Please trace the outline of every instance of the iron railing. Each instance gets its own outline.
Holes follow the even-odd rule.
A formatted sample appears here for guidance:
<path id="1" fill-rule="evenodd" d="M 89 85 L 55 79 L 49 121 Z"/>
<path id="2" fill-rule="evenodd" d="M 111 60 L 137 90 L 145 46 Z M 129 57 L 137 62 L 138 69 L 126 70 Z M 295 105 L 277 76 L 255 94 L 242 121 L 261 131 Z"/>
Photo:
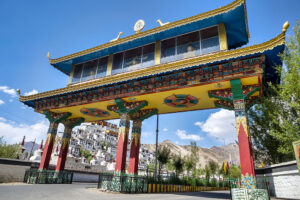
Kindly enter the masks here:
<path id="1" fill-rule="evenodd" d="M 98 184 L 98 188 L 102 190 L 109 191 L 113 191 L 125 193 L 147 193 L 148 191 L 148 181 L 146 177 L 139 176 L 135 175 L 118 175 L 114 174 L 100 173 L 99 175 Z"/>
<path id="2" fill-rule="evenodd" d="M 37 184 L 71 184 L 73 179 L 73 172 L 63 171 L 59 172 L 50 170 L 42 170 L 42 171 L 35 169 L 30 169 L 25 171 L 24 179 L 24 183 Z"/>

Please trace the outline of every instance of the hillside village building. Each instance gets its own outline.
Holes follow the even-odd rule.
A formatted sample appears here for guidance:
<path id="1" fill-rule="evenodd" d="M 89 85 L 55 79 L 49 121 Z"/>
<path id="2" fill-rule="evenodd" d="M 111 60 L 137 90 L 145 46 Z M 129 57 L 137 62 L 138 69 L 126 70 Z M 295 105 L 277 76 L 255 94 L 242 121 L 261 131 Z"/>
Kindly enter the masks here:
<path id="1" fill-rule="evenodd" d="M 115 162 L 116 158 L 117 146 L 118 126 L 104 121 L 105 122 L 91 123 L 87 123 L 83 124 L 77 129 L 73 130 L 71 138 L 66 162 L 76 160 L 78 161 L 72 164 L 77 165 L 81 164 L 88 165 L 100 165 L 106 168 L 107 172 L 108 171 L 114 170 Z M 151 164 L 154 160 L 154 156 L 145 146 L 141 144 L 139 156 L 139 168 L 144 171 L 150 163 Z M 59 156 L 62 143 L 62 138 L 57 135 L 54 147 L 55 150 L 52 154 L 50 163 L 55 165 L 57 161 Z M 40 162 L 43 151 L 39 147 L 34 153 L 30 160 Z M 89 162 L 84 156 L 80 154 L 80 150 L 84 151 L 87 150 L 92 154 L 93 159 Z M 127 157 L 127 165 L 129 161 L 130 147 L 130 140 L 128 144 Z"/>

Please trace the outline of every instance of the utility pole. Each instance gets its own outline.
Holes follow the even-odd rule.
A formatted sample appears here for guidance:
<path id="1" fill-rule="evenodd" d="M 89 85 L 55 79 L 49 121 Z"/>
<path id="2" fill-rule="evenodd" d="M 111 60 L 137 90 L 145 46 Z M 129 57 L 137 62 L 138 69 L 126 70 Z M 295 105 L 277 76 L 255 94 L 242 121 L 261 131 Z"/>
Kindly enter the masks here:
<path id="1" fill-rule="evenodd" d="M 158 130 L 159 120 L 159 115 L 157 112 L 157 120 L 156 135 L 156 143 L 155 150 L 156 148 L 155 153 L 155 163 L 154 176 L 154 180 L 156 180 L 157 176 L 157 159 L 158 145 L 158 136 L 159 128 Z"/>

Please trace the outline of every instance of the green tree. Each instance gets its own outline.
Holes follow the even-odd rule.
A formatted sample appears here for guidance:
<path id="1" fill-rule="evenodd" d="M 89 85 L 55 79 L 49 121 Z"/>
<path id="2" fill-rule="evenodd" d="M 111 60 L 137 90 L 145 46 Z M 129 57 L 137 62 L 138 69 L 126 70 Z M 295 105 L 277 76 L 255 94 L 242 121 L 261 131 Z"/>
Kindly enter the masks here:
<path id="1" fill-rule="evenodd" d="M 176 177 L 178 177 L 179 173 L 181 173 L 183 170 L 184 165 L 184 161 L 181 157 L 180 155 L 174 155 L 173 158 L 173 164 L 175 169 Z"/>
<path id="2" fill-rule="evenodd" d="M 249 111 L 249 125 L 253 141 L 254 155 L 256 159 L 264 160 L 266 164 L 276 163 L 289 160 L 294 159 L 292 144 L 292 142 L 300 139 L 300 47 L 300 22 L 297 20 L 294 30 L 294 36 L 289 38 L 287 42 L 285 52 L 280 56 L 285 65 L 282 67 L 277 67 L 278 74 L 281 74 L 281 84 L 276 84 L 268 83 L 268 89 L 260 105 L 257 105 Z"/>
<path id="3" fill-rule="evenodd" d="M 185 170 L 187 171 L 189 177 L 190 171 L 192 171 L 192 170 L 195 166 L 195 162 L 192 158 L 192 156 L 188 156 L 190 157 L 185 158 L 184 163 Z"/>
<path id="4" fill-rule="evenodd" d="M 157 159 L 159 163 L 159 178 L 160 176 L 162 167 L 167 164 L 167 163 L 170 158 L 170 149 L 165 146 L 164 147 L 160 147 L 158 150 Z"/>
<path id="5" fill-rule="evenodd" d="M 6 144 L 3 137 L 0 137 L 0 157 L 3 158 L 7 158 L 18 159 L 20 155 L 21 148 L 20 145 L 16 144 L 10 145 L 11 144 Z"/>
<path id="6" fill-rule="evenodd" d="M 218 165 L 215 161 L 210 160 L 208 164 L 208 168 L 209 168 L 211 175 L 214 175 L 212 176 L 216 175 L 217 170 L 219 166 Z"/>

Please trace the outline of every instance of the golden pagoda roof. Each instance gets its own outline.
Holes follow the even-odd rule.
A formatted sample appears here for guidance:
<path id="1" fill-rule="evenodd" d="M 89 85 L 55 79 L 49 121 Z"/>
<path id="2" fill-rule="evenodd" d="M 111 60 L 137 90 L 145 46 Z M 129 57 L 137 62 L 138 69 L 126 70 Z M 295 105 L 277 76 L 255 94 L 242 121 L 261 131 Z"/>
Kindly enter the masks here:
<path id="1" fill-rule="evenodd" d="M 233 50 L 222 51 L 190 58 L 162 64 L 151 67 L 125 73 L 118 74 L 106 76 L 100 79 L 93 80 L 69 85 L 63 88 L 36 94 L 35 95 L 25 96 L 20 95 L 19 101 L 26 102 L 49 97 L 77 91 L 111 84 L 115 84 L 124 81 L 145 77 L 162 73 L 166 72 L 170 72 L 190 67 L 214 63 L 237 58 L 245 56 L 252 55 L 259 53 L 263 54 L 265 52 L 271 50 L 280 45 L 284 45 L 285 41 L 285 32 L 287 31 L 283 31 L 278 36 L 266 42 L 259 44 Z"/>
<path id="2" fill-rule="evenodd" d="M 242 5 L 243 15 L 244 15 L 242 20 L 240 16 L 235 16 L 235 18 L 239 18 L 245 23 L 245 32 L 247 36 L 241 41 L 234 41 L 235 45 L 231 47 L 236 48 L 236 45 L 246 44 L 248 42 L 249 34 L 248 26 L 245 0 L 235 0 L 235 1 L 225 6 L 203 13 L 190 17 L 173 22 L 148 30 L 141 32 L 110 42 L 88 49 L 55 59 L 49 58 L 49 62 L 55 67 L 68 75 L 70 66 L 75 63 L 82 62 L 81 58 L 87 57 L 83 60 L 90 59 L 89 57 L 96 57 L 94 56 L 88 56 L 94 53 L 98 53 L 104 51 L 110 52 L 111 48 L 121 45 L 128 44 L 134 41 L 138 41 L 136 45 L 140 44 L 141 40 L 151 36 L 151 37 L 156 38 L 157 34 L 162 32 L 174 30 L 174 28 L 179 28 L 182 26 L 196 22 L 216 16 L 222 14 L 226 14 L 238 7 Z M 222 16 L 217 19 L 211 21 L 218 21 L 223 20 L 227 17 Z M 235 35 L 235 37 L 227 37 L 230 38 L 236 38 L 232 40 L 237 40 Z M 230 25 L 232 26 L 233 23 L 230 20 Z M 66 65 L 69 67 L 66 70 Z M 237 28 L 242 29 L 241 26 Z M 134 47 L 128 45 L 132 48 Z M 115 53 L 113 51 L 110 53 Z M 156 36 L 152 35 L 156 34 Z M 230 28 L 230 26 L 227 27 Z M 238 32 L 235 33 L 238 34 Z"/>

